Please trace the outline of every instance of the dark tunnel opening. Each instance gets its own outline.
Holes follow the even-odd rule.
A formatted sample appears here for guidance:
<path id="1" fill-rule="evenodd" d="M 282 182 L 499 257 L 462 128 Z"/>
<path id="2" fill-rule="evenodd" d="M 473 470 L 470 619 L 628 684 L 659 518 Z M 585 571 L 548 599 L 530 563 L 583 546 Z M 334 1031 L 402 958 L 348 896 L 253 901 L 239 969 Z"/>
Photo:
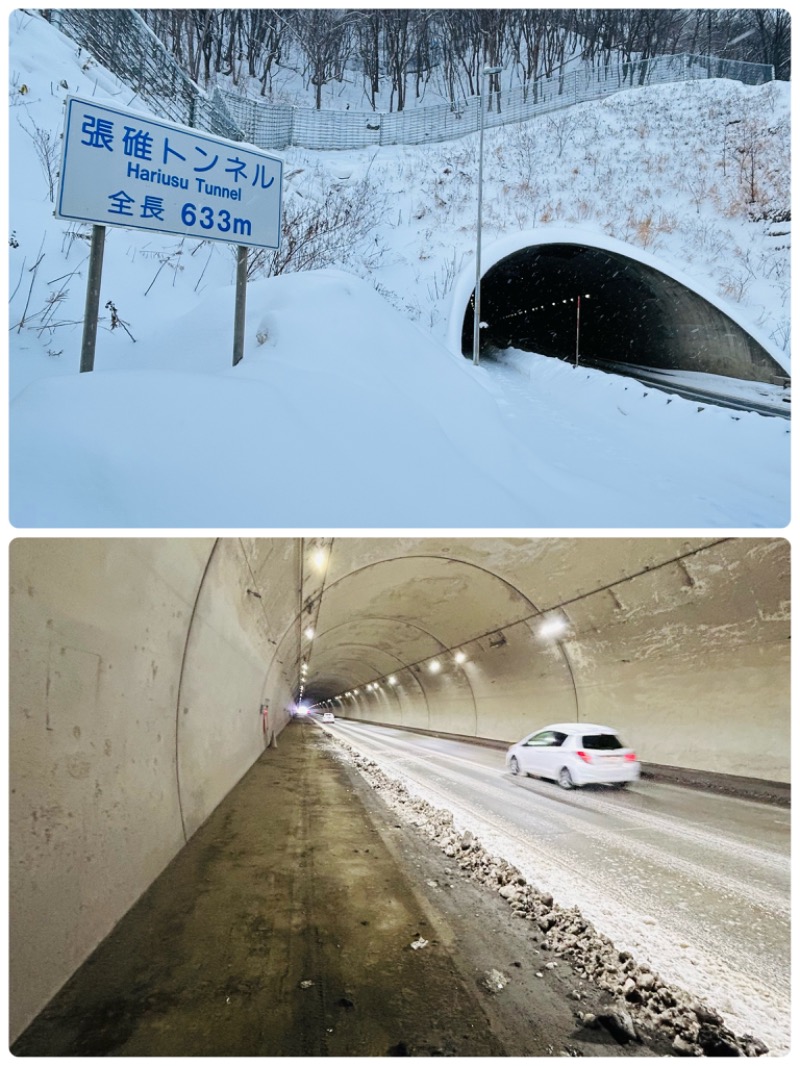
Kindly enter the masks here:
<path id="1" fill-rule="evenodd" d="M 789 377 L 783 367 L 744 329 L 698 294 L 658 270 L 619 253 L 580 244 L 556 243 L 525 248 L 505 257 L 484 273 L 481 283 L 481 351 L 515 348 L 573 362 L 578 357 L 582 365 L 601 365 L 609 362 L 662 370 L 682 370 L 770 382 Z M 465 311 L 462 332 L 462 353 L 472 356 L 474 312 L 474 292 Z"/>

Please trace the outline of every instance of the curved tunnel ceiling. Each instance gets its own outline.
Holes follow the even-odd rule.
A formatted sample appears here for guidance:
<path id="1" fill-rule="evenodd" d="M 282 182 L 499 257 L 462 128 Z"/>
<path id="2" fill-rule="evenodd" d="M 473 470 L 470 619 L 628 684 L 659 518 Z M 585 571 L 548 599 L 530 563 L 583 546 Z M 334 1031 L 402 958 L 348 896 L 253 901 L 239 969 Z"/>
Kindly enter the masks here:
<path id="1" fill-rule="evenodd" d="M 483 273 L 481 287 L 482 350 L 511 347 L 572 361 L 578 345 L 582 363 L 591 365 L 594 359 L 660 369 L 677 369 L 761 381 L 787 377 L 787 372 L 757 340 L 716 306 L 671 276 L 625 253 L 571 240 L 525 246 L 506 255 Z M 461 351 L 471 355 L 473 340 L 473 297 L 470 293 L 461 328 Z M 577 299 L 581 298 L 578 331 Z"/>
<path id="2" fill-rule="evenodd" d="M 303 561 L 301 618 L 289 630 L 297 633 L 296 698 L 302 683 L 304 703 L 319 703 L 396 676 L 399 682 L 424 687 L 432 659 L 446 656 L 449 669 L 455 650 L 464 649 L 470 656 L 485 655 L 504 645 L 511 632 L 523 632 L 520 655 L 556 657 L 569 672 L 568 652 L 556 641 L 538 647 L 536 634 L 542 622 L 555 617 L 568 622 L 573 605 L 580 603 L 583 617 L 599 592 L 615 597 L 614 589 L 624 586 L 629 604 L 637 576 L 663 569 L 662 586 L 671 593 L 692 581 L 681 561 L 717 541 L 667 539 L 651 540 L 488 539 L 394 538 L 369 540 L 342 538 L 331 541 L 306 542 Z M 312 565 L 312 555 L 324 558 L 324 564 Z"/>
<path id="3" fill-rule="evenodd" d="M 419 665 L 497 627 L 500 620 L 510 625 L 537 612 L 535 606 L 501 575 L 485 569 L 461 547 L 454 559 L 452 542 L 447 545 L 418 545 L 410 552 L 360 564 L 356 561 L 347 575 L 335 576 L 342 544 L 347 551 L 347 542 L 338 541 L 320 607 L 315 638 L 309 642 L 309 680 L 305 695 L 310 700 L 324 699 Z"/>

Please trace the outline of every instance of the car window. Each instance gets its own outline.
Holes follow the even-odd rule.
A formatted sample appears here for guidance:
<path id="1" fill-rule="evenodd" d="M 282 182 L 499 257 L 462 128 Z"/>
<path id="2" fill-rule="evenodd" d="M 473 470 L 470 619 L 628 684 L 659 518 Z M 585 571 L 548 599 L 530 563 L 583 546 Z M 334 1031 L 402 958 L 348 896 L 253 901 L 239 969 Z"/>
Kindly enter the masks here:
<path id="1" fill-rule="evenodd" d="M 582 738 L 583 747 L 592 750 L 614 750 L 623 748 L 624 746 L 618 737 L 614 734 L 594 734 L 584 735 Z"/>
<path id="2" fill-rule="evenodd" d="M 567 734 L 551 730 L 545 730 L 532 736 L 525 742 L 526 746 L 539 747 L 556 747 L 562 744 Z"/>

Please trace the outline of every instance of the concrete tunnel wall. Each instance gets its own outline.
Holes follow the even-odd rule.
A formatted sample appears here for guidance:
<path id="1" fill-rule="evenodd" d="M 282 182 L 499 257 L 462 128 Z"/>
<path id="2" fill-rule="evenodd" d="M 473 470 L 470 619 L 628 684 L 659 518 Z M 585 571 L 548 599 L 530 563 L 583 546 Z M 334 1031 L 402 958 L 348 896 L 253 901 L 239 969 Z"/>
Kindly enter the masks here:
<path id="1" fill-rule="evenodd" d="M 516 574 L 513 593 L 507 592 L 506 623 L 494 614 L 494 629 L 476 640 L 457 642 L 445 634 L 441 622 L 432 629 L 443 637 L 409 668 L 399 670 L 390 652 L 401 637 L 395 623 L 386 638 L 377 622 L 369 662 L 378 685 L 336 700 L 334 710 L 346 718 L 514 742 L 535 728 L 559 721 L 589 721 L 615 725 L 645 762 L 785 782 L 789 782 L 789 548 L 785 541 L 727 540 L 708 544 L 696 553 L 643 569 L 631 579 L 576 595 L 556 612 L 567 622 L 563 638 L 542 639 L 536 604 L 551 602 L 549 589 L 563 586 L 576 563 L 572 556 L 550 561 L 547 580 L 538 575 L 535 587 Z M 625 555 L 626 541 L 603 542 L 603 553 Z M 386 596 L 394 597 L 399 575 L 386 578 Z M 448 651 L 457 643 L 467 659 L 458 665 Z M 454 616 L 467 605 L 450 596 L 448 608 Z M 376 597 L 368 607 L 371 615 L 387 614 Z M 435 657 L 442 667 L 433 675 L 427 665 Z M 585 587 L 582 574 L 572 584 Z M 349 584 L 347 595 L 359 599 Z M 442 599 L 434 585 L 430 595 Z"/>
<path id="2" fill-rule="evenodd" d="M 330 697 L 359 681 L 360 695 L 340 702 L 338 712 L 352 718 L 509 742 L 557 719 L 608 722 L 618 728 L 647 762 L 789 781 L 789 546 L 783 539 L 649 540 L 338 538 L 327 571 L 318 577 L 302 562 L 311 542 L 283 539 L 43 539 L 17 540 L 11 544 L 10 741 L 11 1039 L 18 1035 L 141 895 L 266 748 L 259 707 L 268 700 L 271 726 L 278 734 L 288 719 L 302 661 L 311 661 L 309 689 Z M 569 628 L 558 640 L 540 637 L 543 609 L 563 615 Z M 366 691 L 363 682 L 393 672 L 399 683 Z M 434 676 L 423 661 L 436 653 L 444 667 Z M 450 651 L 463 646 L 468 661 L 456 667 Z M 316 628 L 313 644 L 303 642 L 309 620 Z"/>
<path id="3" fill-rule="evenodd" d="M 734 305 L 721 299 L 708 284 L 686 276 L 647 252 L 588 228 L 548 227 L 509 236 L 490 245 L 482 254 L 481 317 L 486 326 L 481 332 L 482 347 L 512 347 L 567 359 L 574 359 L 576 340 L 576 306 L 561 302 L 589 292 L 590 298 L 581 302 L 580 355 L 585 362 L 593 357 L 661 369 L 677 369 L 768 382 L 789 375 L 789 361 L 765 333 L 746 323 Z M 454 286 L 448 330 L 448 346 L 455 352 L 472 353 L 475 271 L 473 266 L 462 272 Z M 544 303 L 544 309 L 532 313 L 530 308 Z"/>
<path id="4" fill-rule="evenodd" d="M 16 1037 L 142 894 L 264 750 L 269 738 L 263 734 L 260 705 L 269 700 L 272 727 L 279 732 L 288 719 L 289 680 L 277 662 L 259 599 L 247 594 L 253 578 L 238 540 L 15 540 L 11 545 L 10 754 L 12 785 L 10 800 L 10 887 L 11 1039 Z M 292 586 L 291 548 L 282 557 L 285 574 L 274 573 L 273 582 L 288 603 Z"/>

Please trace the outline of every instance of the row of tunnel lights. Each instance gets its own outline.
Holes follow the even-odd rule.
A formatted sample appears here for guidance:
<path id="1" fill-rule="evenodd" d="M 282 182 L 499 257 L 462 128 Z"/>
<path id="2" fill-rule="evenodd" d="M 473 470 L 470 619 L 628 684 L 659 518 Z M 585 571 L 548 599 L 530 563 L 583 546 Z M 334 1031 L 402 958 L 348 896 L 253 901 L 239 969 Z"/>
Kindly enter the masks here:
<path id="1" fill-rule="evenodd" d="M 301 675 L 299 691 L 299 699 L 302 699 L 305 687 L 305 683 L 307 679 L 308 664 L 305 660 L 301 662 Z M 312 626 L 308 626 L 304 631 L 304 636 L 310 641 L 312 640 L 315 634 L 314 628 Z"/>
<path id="2" fill-rule="evenodd" d="M 555 615 L 542 622 L 537 633 L 541 639 L 555 639 L 564 634 L 568 627 L 566 619 L 560 615 Z M 399 683 L 396 674 L 390 674 L 386 678 L 367 683 L 364 687 L 365 692 L 373 692 L 381 690 L 383 683 L 393 687 Z M 439 657 L 435 657 L 427 662 L 427 671 L 435 676 L 442 671 L 442 662 Z M 358 697 L 362 691 L 358 688 L 354 688 L 326 701 L 329 705 L 334 700 Z M 458 666 L 467 663 L 468 656 L 462 649 L 454 651 L 453 660 Z M 303 663 L 301 667 L 304 677 L 307 670 L 307 664 Z M 497 644 L 506 644 L 505 637 Z"/>
<path id="3" fill-rule="evenodd" d="M 526 316 L 532 313 L 545 310 L 551 307 L 557 307 L 560 301 L 552 301 L 552 303 L 524 309 L 504 315 L 500 321 L 504 321 L 513 317 Z M 575 303 L 577 299 L 589 299 L 591 294 L 583 294 L 583 296 L 561 299 L 561 304 Z"/>
<path id="4" fill-rule="evenodd" d="M 442 664 L 439 658 L 433 658 L 427 665 L 428 671 L 433 674 L 438 674 L 442 668 Z M 453 654 L 453 661 L 459 665 L 464 664 L 467 660 L 467 656 L 465 652 L 458 650 Z M 369 692 L 380 690 L 382 681 L 369 682 L 365 687 L 365 691 Z M 398 680 L 396 675 L 392 674 L 383 679 L 383 683 L 393 686 L 398 685 Z M 356 689 L 344 693 L 343 697 L 359 696 L 361 689 Z"/>
<path id="5" fill-rule="evenodd" d="M 554 639 L 563 634 L 567 627 L 566 620 L 559 614 L 544 620 L 539 629 L 539 636 L 544 639 Z M 329 552 L 324 548 L 319 548 L 312 554 L 312 564 L 317 571 L 321 573 L 327 569 Z M 299 690 L 299 700 L 302 700 L 308 675 L 308 662 L 304 659 L 301 663 L 301 676 Z M 432 658 L 427 665 L 428 672 L 435 675 L 441 672 L 442 664 L 439 658 Z M 463 665 L 468 661 L 465 651 L 458 649 L 453 656 L 453 661 L 458 665 Z M 351 698 L 360 695 L 360 689 L 356 688 L 339 695 L 333 699 Z M 367 683 L 364 689 L 368 692 L 381 690 L 380 680 Z M 392 673 L 381 681 L 392 687 L 398 684 L 397 676 Z M 315 632 L 313 626 L 307 626 L 304 631 L 304 635 L 308 641 L 314 640 Z M 562 299 L 562 303 L 575 302 L 575 298 Z M 543 304 L 540 308 L 532 308 L 533 311 L 545 309 Z M 557 302 L 553 301 L 552 306 L 557 306 Z M 589 299 L 589 294 L 585 294 L 585 298 Z M 504 638 L 501 643 L 506 643 Z"/>
<path id="6" fill-rule="evenodd" d="M 313 569 L 319 574 L 324 574 L 327 569 L 329 558 L 329 550 L 324 547 L 319 547 L 312 552 L 311 557 L 311 564 Z M 299 690 L 299 700 L 302 700 L 305 688 L 307 677 L 308 665 L 306 660 L 301 663 L 301 676 Z M 313 640 L 315 633 L 313 626 L 308 626 L 304 631 L 304 635 L 308 641 Z"/>

